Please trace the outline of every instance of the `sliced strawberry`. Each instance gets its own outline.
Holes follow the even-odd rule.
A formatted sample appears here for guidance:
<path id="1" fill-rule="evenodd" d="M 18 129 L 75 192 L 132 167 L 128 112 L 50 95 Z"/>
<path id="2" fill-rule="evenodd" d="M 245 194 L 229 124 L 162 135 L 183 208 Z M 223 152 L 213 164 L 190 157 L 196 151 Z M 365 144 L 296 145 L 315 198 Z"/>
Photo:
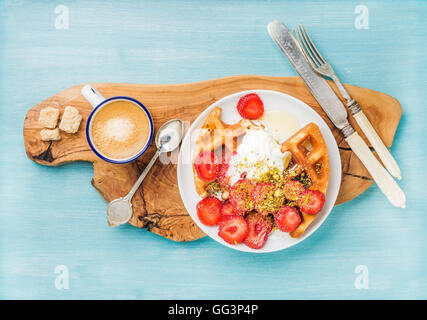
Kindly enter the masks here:
<path id="1" fill-rule="evenodd" d="M 196 209 L 197 209 L 197 214 L 201 222 L 206 225 L 211 226 L 217 225 L 222 217 L 221 212 L 221 205 L 222 205 L 220 200 L 214 197 L 207 197 L 198 202 Z"/>
<path id="2" fill-rule="evenodd" d="M 251 195 L 252 191 L 256 184 L 252 180 L 246 179 L 240 179 L 230 188 L 229 195 L 229 200 L 237 212 L 243 214 L 247 212 L 252 210 L 254 206 Z"/>
<path id="3" fill-rule="evenodd" d="M 197 172 L 200 178 L 207 181 L 210 181 L 215 179 L 219 171 L 220 167 L 219 161 L 216 155 L 209 151 L 204 151 L 199 153 L 195 160 L 194 164 Z"/>
<path id="4" fill-rule="evenodd" d="M 222 204 L 221 211 L 222 217 L 234 215 L 236 215 L 240 213 L 236 211 L 231 203 L 227 200 Z"/>
<path id="5" fill-rule="evenodd" d="M 279 210 L 275 216 L 275 222 L 278 229 L 284 232 L 293 232 L 298 226 L 301 222 L 301 217 L 298 211 L 293 207 L 286 206 Z"/>
<path id="6" fill-rule="evenodd" d="M 264 106 L 262 101 L 258 95 L 254 93 L 251 93 L 244 96 L 239 100 L 237 105 L 237 109 L 240 115 L 244 118 L 254 120 L 260 118 L 263 114 L 264 110 Z"/>
<path id="7" fill-rule="evenodd" d="M 280 209 L 283 204 L 284 200 L 282 193 L 276 195 L 276 188 L 274 184 L 265 182 L 263 183 L 258 183 L 252 191 L 252 199 L 254 203 L 254 209 L 259 213 L 265 215 L 276 212 Z"/>
<path id="8" fill-rule="evenodd" d="M 259 249 L 263 247 L 273 227 L 273 219 L 269 216 L 263 216 L 257 213 L 253 212 L 246 217 L 246 219 L 249 228 L 247 237 L 245 238 L 244 243 L 249 247 L 255 249 Z"/>
<path id="9" fill-rule="evenodd" d="M 294 201 L 298 201 L 298 200 L 303 192 L 305 192 L 305 188 L 304 188 L 303 184 L 297 181 L 293 180 L 294 181 L 288 181 L 285 185 L 283 189 L 284 195 L 288 200 Z"/>
<path id="10" fill-rule="evenodd" d="M 218 235 L 226 242 L 230 244 L 237 244 L 243 241 L 246 237 L 248 233 L 248 225 L 244 217 L 240 215 L 233 215 L 226 218 L 220 221 Z"/>
<path id="11" fill-rule="evenodd" d="M 302 193 L 298 201 L 298 203 L 300 210 L 309 214 L 313 215 L 318 213 L 323 207 L 325 201 L 325 197 L 323 193 L 317 190 L 311 190 L 309 189 Z"/>
<path id="12" fill-rule="evenodd" d="M 217 178 L 217 180 L 220 186 L 223 190 L 228 190 L 230 186 L 230 178 L 227 174 L 228 169 L 231 158 L 236 152 L 230 153 L 232 152 L 228 152 L 223 156 L 220 169 Z"/>

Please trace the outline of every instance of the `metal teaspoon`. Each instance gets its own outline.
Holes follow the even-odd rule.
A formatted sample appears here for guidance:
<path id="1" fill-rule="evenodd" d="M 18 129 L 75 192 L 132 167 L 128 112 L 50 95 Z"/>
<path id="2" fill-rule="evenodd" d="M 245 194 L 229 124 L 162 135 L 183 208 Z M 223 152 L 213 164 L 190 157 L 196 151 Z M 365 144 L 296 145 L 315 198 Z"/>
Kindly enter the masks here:
<path id="1" fill-rule="evenodd" d="M 128 194 L 124 197 L 119 198 L 112 201 L 108 204 L 107 213 L 108 221 L 114 225 L 119 225 L 128 222 L 132 216 L 132 206 L 131 202 L 132 198 L 155 162 L 161 153 L 175 150 L 179 145 L 183 136 L 183 122 L 179 119 L 175 119 L 168 121 L 161 126 L 156 134 L 155 141 L 157 148 L 156 152 Z"/>

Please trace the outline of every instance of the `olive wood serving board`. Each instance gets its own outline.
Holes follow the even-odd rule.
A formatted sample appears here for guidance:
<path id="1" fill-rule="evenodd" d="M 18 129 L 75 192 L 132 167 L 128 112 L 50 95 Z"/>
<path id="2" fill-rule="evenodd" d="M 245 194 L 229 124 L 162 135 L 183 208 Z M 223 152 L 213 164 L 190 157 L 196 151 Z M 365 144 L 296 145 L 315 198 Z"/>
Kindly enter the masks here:
<path id="1" fill-rule="evenodd" d="M 156 131 L 166 121 L 173 118 L 179 118 L 188 122 L 192 121 L 209 105 L 226 96 L 239 91 L 255 89 L 265 89 L 283 92 L 303 101 L 320 114 L 330 127 L 337 141 L 340 151 L 342 163 L 342 182 L 336 205 L 348 201 L 363 193 L 373 182 L 368 172 L 351 150 L 339 132 L 332 124 L 299 77 L 277 77 L 246 75 L 240 75 L 186 84 L 164 84 L 158 85 L 111 83 L 91 83 L 106 98 L 119 95 L 129 96 L 142 102 L 149 110 L 152 115 Z M 93 163 L 94 173 L 92 184 L 99 192 L 106 202 L 125 195 L 130 189 L 155 151 L 154 141 L 143 156 L 132 163 L 120 165 L 107 163 L 97 157 L 91 150 L 86 140 L 85 131 L 86 121 L 92 109 L 91 105 L 85 100 L 80 91 L 83 85 L 76 85 L 57 94 L 33 106 L 26 115 L 23 132 L 27 156 L 32 160 L 42 165 L 55 166 L 77 161 L 85 161 Z M 176 165 L 172 163 L 167 164 L 157 161 L 132 200 L 133 208 L 133 215 L 129 223 L 140 228 L 146 228 L 150 231 L 175 241 L 189 241 L 199 239 L 205 235 L 190 218 L 181 200 L 177 184 Z M 345 85 L 352 97 L 356 99 L 387 147 L 391 146 L 402 112 L 400 104 L 396 99 L 383 93 L 350 85 Z M 79 131 L 74 135 L 61 132 L 62 140 L 55 142 L 45 142 L 41 140 L 38 119 L 40 110 L 48 106 L 59 108 L 62 114 L 63 110 L 68 104 L 77 108 L 83 116 Z M 367 141 L 354 119 L 350 116 L 350 122 Z M 169 157 L 178 157 L 176 152 Z M 337 93 L 336 87 L 331 85 Z"/>

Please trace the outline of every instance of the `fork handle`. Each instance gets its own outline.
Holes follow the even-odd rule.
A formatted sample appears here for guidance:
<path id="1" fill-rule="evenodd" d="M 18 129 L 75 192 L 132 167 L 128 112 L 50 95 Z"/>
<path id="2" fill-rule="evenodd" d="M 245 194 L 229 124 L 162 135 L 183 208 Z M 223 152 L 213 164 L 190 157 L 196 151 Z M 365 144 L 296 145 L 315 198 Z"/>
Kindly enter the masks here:
<path id="1" fill-rule="evenodd" d="M 405 208 L 406 197 L 403 191 L 392 177 L 379 162 L 370 150 L 367 145 L 356 131 L 345 139 L 358 158 L 359 158 L 381 190 L 386 196 L 393 206 Z"/>
<path id="2" fill-rule="evenodd" d="M 352 100 L 350 95 L 346 89 L 337 76 L 336 76 L 334 72 L 331 76 L 332 81 L 333 80 L 337 87 L 341 95 L 348 103 Z"/>
<path id="3" fill-rule="evenodd" d="M 377 153 L 384 165 L 390 173 L 393 176 L 400 180 L 402 179 L 400 169 L 397 163 L 375 130 L 370 122 L 361 109 L 357 101 L 353 100 L 348 93 L 337 77 L 334 74 L 333 79 L 342 95 L 347 101 L 346 105 L 350 112 L 356 120 L 359 126 Z"/>
<path id="4" fill-rule="evenodd" d="M 375 150 L 383 163 L 392 176 L 396 177 L 397 179 L 401 180 L 401 174 L 400 169 L 390 152 L 386 147 L 368 119 L 365 115 L 361 109 L 358 113 L 353 114 L 353 116 Z"/>

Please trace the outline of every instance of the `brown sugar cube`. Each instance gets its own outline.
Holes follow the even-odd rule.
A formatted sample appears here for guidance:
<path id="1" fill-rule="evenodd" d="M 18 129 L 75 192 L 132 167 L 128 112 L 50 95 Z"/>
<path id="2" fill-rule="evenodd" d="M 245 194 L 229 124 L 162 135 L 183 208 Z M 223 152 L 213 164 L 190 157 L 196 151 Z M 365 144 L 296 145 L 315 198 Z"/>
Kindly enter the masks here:
<path id="1" fill-rule="evenodd" d="M 58 121 L 59 115 L 59 109 L 51 107 L 46 107 L 40 111 L 39 118 L 39 125 L 43 127 L 52 129 L 56 127 Z"/>
<path id="2" fill-rule="evenodd" d="M 77 109 L 71 106 L 67 106 L 64 111 L 59 127 L 62 131 L 73 134 L 77 132 L 79 128 L 82 117 Z"/>
<path id="3" fill-rule="evenodd" d="M 54 129 L 44 129 L 40 131 L 41 139 L 44 141 L 57 141 L 61 139 L 60 133 L 58 128 Z"/>

